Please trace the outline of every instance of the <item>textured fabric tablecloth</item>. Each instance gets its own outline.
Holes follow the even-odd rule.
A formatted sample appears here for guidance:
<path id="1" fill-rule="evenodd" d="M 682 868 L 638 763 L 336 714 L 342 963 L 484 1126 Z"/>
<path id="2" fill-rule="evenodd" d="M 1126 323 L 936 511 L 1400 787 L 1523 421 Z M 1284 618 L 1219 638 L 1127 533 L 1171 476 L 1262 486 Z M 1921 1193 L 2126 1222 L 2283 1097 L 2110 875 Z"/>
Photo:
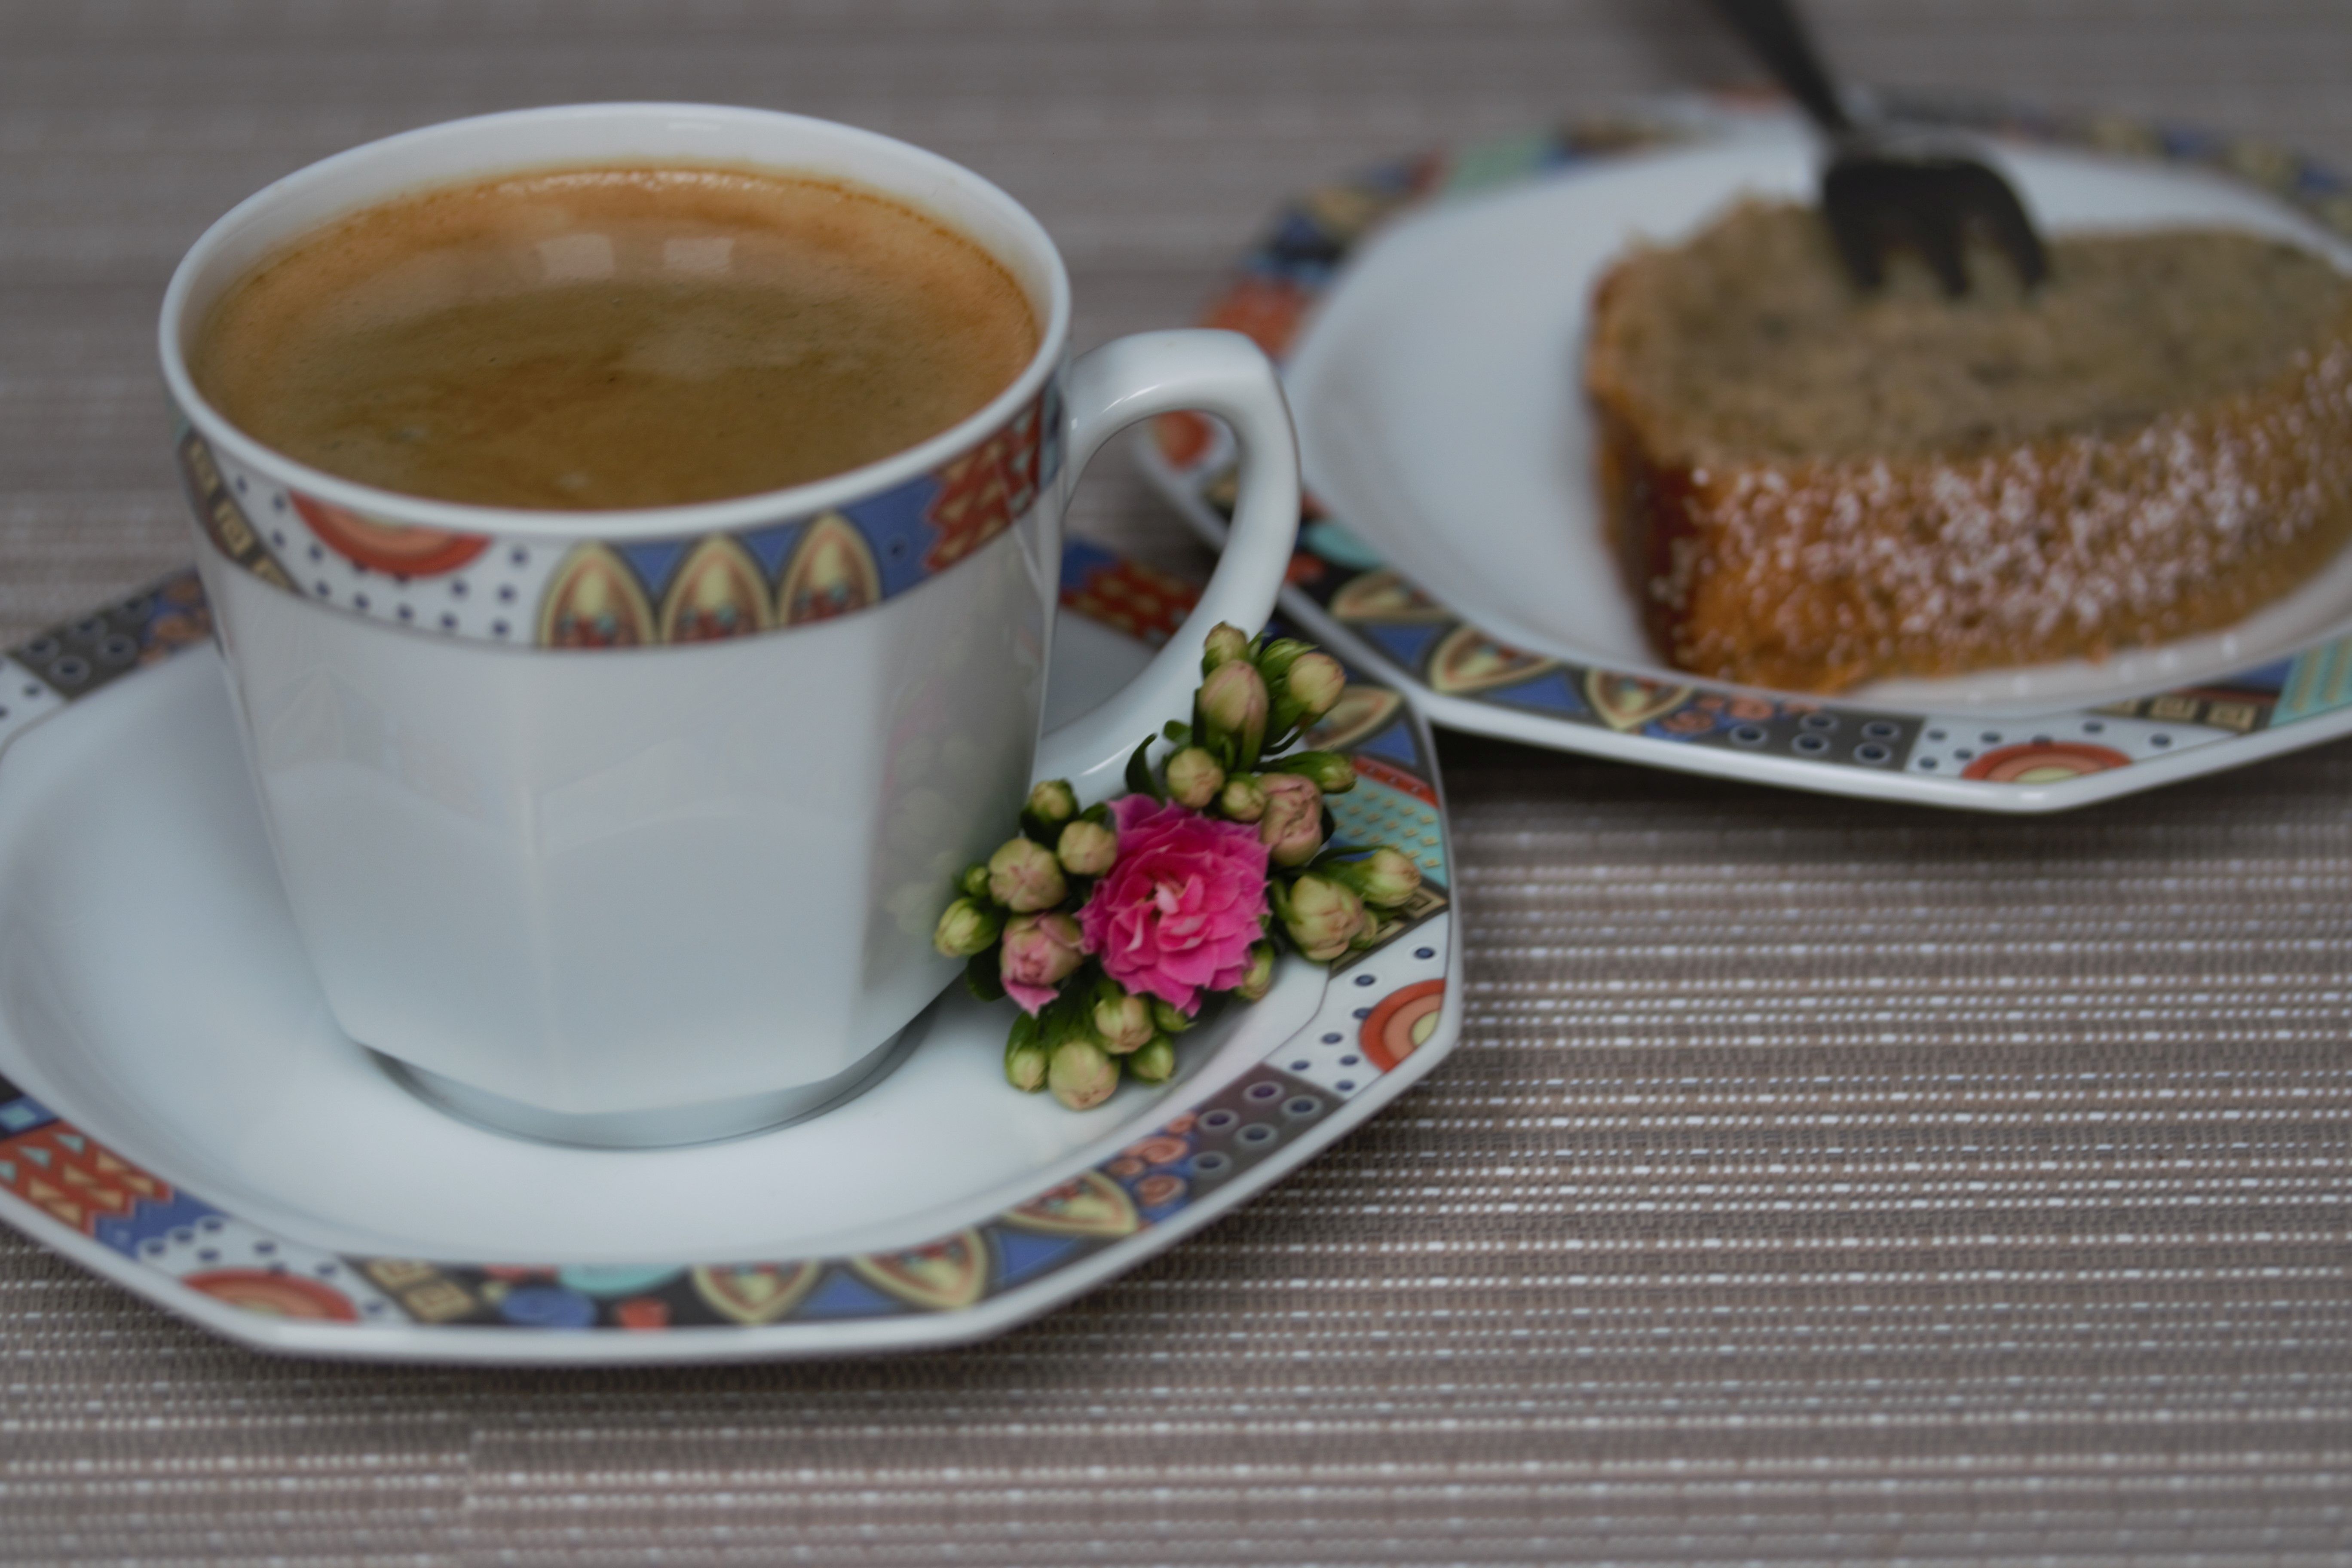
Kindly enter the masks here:
<path id="1" fill-rule="evenodd" d="M 1249 1207 L 1139 1271 L 998 1342 L 958 1352 L 823 1364 L 619 1373 L 390 1370 L 279 1363 L 214 1341 L 14 1237 L 0 1234 L 0 1560 L 331 1562 L 1476 1562 L 1915 1559 L 2352 1561 L 2352 746 L 2338 745 L 2054 820 L 1986 820 L 1703 782 L 1447 737 L 1469 963 L 1461 1050 L 1397 1107 Z M 1624 95 L 1743 74 L 1696 5 L 1517 0 L 911 0 L 128 4 L 0 5 L 0 637 L 13 639 L 187 558 L 150 340 L 169 267 L 206 221 L 269 178 L 356 141 L 462 112 L 572 99 L 675 97 L 788 107 L 875 126 L 968 161 L 1034 207 L 1074 264 L 1080 342 L 1186 320 L 1277 197 L 1383 155 L 1542 125 Z M 2340 1 L 1822 0 L 1812 9 L 1855 75 L 2176 118 L 2282 141 L 2352 165 L 2352 8 Z M 1171 516 L 1114 460 L 1084 485 L 1076 525 L 1166 566 L 1202 567 Z"/>

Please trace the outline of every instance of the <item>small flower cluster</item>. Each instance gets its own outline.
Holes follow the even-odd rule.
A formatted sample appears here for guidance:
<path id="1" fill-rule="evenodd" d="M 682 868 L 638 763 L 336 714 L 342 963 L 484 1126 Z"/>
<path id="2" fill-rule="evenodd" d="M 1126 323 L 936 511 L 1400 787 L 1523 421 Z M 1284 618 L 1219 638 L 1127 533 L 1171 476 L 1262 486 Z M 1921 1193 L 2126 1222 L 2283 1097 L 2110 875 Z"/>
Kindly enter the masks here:
<path id="1" fill-rule="evenodd" d="M 1046 781 L 1031 791 L 1017 836 L 964 872 L 933 936 L 938 952 L 966 961 L 966 985 L 983 1001 L 1010 996 L 1022 1009 L 1007 1037 L 1005 1075 L 1021 1090 L 1046 1089 L 1075 1110 L 1100 1104 L 1126 1076 L 1162 1082 L 1175 1070 L 1174 1037 L 1194 1026 L 1207 999 L 1226 994 L 1255 1002 L 1271 988 L 1279 942 L 1322 963 L 1373 941 L 1384 912 L 1405 905 L 1421 885 L 1418 865 L 1393 847 L 1335 848 L 1324 796 L 1355 787 L 1353 763 L 1332 751 L 1284 752 L 1334 707 L 1345 684 L 1339 662 L 1294 638 L 1255 639 L 1223 623 L 1207 637 L 1191 723 L 1170 721 L 1161 734 L 1172 748 L 1155 770 L 1149 737 L 1128 763 L 1129 795 L 1082 810 L 1066 781 Z"/>

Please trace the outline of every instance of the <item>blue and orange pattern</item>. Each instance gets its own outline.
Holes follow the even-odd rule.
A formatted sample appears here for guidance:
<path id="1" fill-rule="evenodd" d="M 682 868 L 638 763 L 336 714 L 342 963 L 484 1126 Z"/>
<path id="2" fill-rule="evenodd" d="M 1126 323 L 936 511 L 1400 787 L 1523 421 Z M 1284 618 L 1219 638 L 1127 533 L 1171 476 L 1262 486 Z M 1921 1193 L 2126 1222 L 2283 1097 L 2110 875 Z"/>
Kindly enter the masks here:
<path id="1" fill-rule="evenodd" d="M 389 523 L 292 491 L 224 458 L 193 429 L 183 427 L 178 447 L 183 480 L 205 543 L 226 561 L 278 588 L 341 611 L 415 631 L 517 647 L 595 651 L 775 632 L 867 609 L 950 570 L 1025 517 L 1060 476 L 1064 420 L 1057 380 L 997 429 L 933 471 L 839 508 L 724 533 L 628 540 L 521 538 L 456 533 Z"/>

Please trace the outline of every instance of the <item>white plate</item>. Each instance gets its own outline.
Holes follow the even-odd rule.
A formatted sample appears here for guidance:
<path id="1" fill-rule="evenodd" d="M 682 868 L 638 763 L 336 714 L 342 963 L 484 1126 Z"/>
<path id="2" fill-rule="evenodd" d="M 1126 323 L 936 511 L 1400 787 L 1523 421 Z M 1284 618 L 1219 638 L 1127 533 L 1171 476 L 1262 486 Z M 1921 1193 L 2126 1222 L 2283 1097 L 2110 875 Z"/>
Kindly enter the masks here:
<path id="1" fill-rule="evenodd" d="M 2352 552 L 2296 593 L 2226 631 L 2114 657 L 1940 679 L 1885 681 L 1832 700 L 1697 682 L 1656 662 L 1606 542 L 1592 474 L 1592 434 L 1577 373 L 1591 289 L 1601 270 L 1636 237 L 1671 242 L 1694 231 L 1745 192 L 1804 198 L 1815 181 L 1815 142 L 1788 116 L 1698 103 L 1662 107 L 1640 121 L 1410 164 L 1306 199 L 1285 215 L 1213 314 L 1282 351 L 1309 486 L 1329 515 L 1310 529 L 1294 609 L 1325 634 L 1384 664 L 1433 718 L 1461 728 L 1633 760 L 1827 790 L 2013 811 L 2067 806 L 2317 741 L 2352 726 L 2344 635 L 2352 628 Z M 2308 166 L 2105 124 L 2099 134 L 2158 158 L 2064 144 L 2069 127 L 2005 125 L 1985 144 L 2044 230 L 2060 233 L 2173 223 L 2222 224 L 2293 239 L 2352 269 L 2352 246 L 2318 219 L 2345 214 Z M 1213 530 L 1228 454 L 1222 432 L 1179 419 L 1146 456 L 1146 468 L 1199 525 Z M 2304 205 L 2214 165 L 2265 170 Z"/>
<path id="2" fill-rule="evenodd" d="M 1340 807 L 1341 829 L 1412 839 L 1433 874 L 1431 898 L 1382 946 L 1334 973 L 1291 960 L 1270 996 L 1183 1036 L 1179 1078 L 1076 1115 L 1001 1081 L 1004 1012 L 953 993 L 918 1021 L 901 1065 L 860 1098 L 797 1127 L 692 1148 L 602 1152 L 517 1140 L 454 1119 L 409 1094 L 335 1030 L 299 956 L 236 745 L 224 686 L 192 575 L 51 637 L 88 668 L 71 700 L 30 673 L 53 648 L 35 638 L 0 695 L 0 1216 L 71 1258 L 218 1331 L 266 1349 L 362 1358 L 594 1363 L 768 1358 L 964 1341 L 1009 1327 L 1131 1266 L 1262 1188 L 1377 1110 L 1452 1049 L 1459 1017 L 1442 999 L 1460 970 L 1444 891 L 1446 846 L 1427 735 L 1392 691 L 1359 684 L 1342 702 L 1369 778 Z M 1149 649 L 1132 637 L 1066 615 L 1055 653 L 1054 716 L 1081 711 L 1141 666 Z M 1078 545 L 1066 569 L 1066 597 L 1148 628 L 1181 611 L 1184 589 Z M 129 668 L 110 680 L 99 649 Z"/>

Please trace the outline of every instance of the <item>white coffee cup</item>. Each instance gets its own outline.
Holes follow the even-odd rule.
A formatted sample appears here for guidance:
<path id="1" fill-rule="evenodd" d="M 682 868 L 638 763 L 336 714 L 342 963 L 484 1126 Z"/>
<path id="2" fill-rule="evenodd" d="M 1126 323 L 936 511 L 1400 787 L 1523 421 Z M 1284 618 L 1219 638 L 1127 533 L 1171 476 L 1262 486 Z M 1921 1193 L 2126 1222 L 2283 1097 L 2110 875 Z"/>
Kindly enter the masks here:
<path id="1" fill-rule="evenodd" d="M 1069 281 L 1042 226 L 1001 190 L 943 158 L 869 132 L 782 112 L 630 103 L 541 109 L 440 124 L 350 150 L 280 180 L 236 207 L 196 241 L 169 285 L 159 335 L 210 595 L 246 747 L 288 899 L 328 1005 L 343 1030 L 461 1114 L 526 1135 L 633 1146 L 720 1137 L 811 1113 L 869 1079 L 903 1028 L 957 973 L 928 941 L 956 872 L 1007 836 L 1032 777 L 1072 777 L 1088 798 L 1115 793 L 1126 752 L 1188 704 L 1208 626 L 1260 624 L 1272 608 L 1297 526 L 1297 449 L 1274 371 L 1235 334 L 1181 331 L 1130 336 L 1068 363 Z M 981 244 L 1020 281 L 1043 331 L 1036 355 L 1001 396 L 951 429 L 885 460 L 806 486 L 736 500 L 631 511 L 540 512 L 410 498 L 333 477 L 269 449 L 228 423 L 195 389 L 186 356 L 211 304 L 262 258 L 337 217 L 412 191 L 522 169 L 615 163 L 751 164 L 852 182 L 920 209 Z M 1198 607 L 1142 675 L 1095 712 L 1039 739 L 1066 502 L 1079 468 L 1120 427 L 1172 410 L 1205 410 L 1233 426 L 1243 453 L 1234 533 Z"/>

